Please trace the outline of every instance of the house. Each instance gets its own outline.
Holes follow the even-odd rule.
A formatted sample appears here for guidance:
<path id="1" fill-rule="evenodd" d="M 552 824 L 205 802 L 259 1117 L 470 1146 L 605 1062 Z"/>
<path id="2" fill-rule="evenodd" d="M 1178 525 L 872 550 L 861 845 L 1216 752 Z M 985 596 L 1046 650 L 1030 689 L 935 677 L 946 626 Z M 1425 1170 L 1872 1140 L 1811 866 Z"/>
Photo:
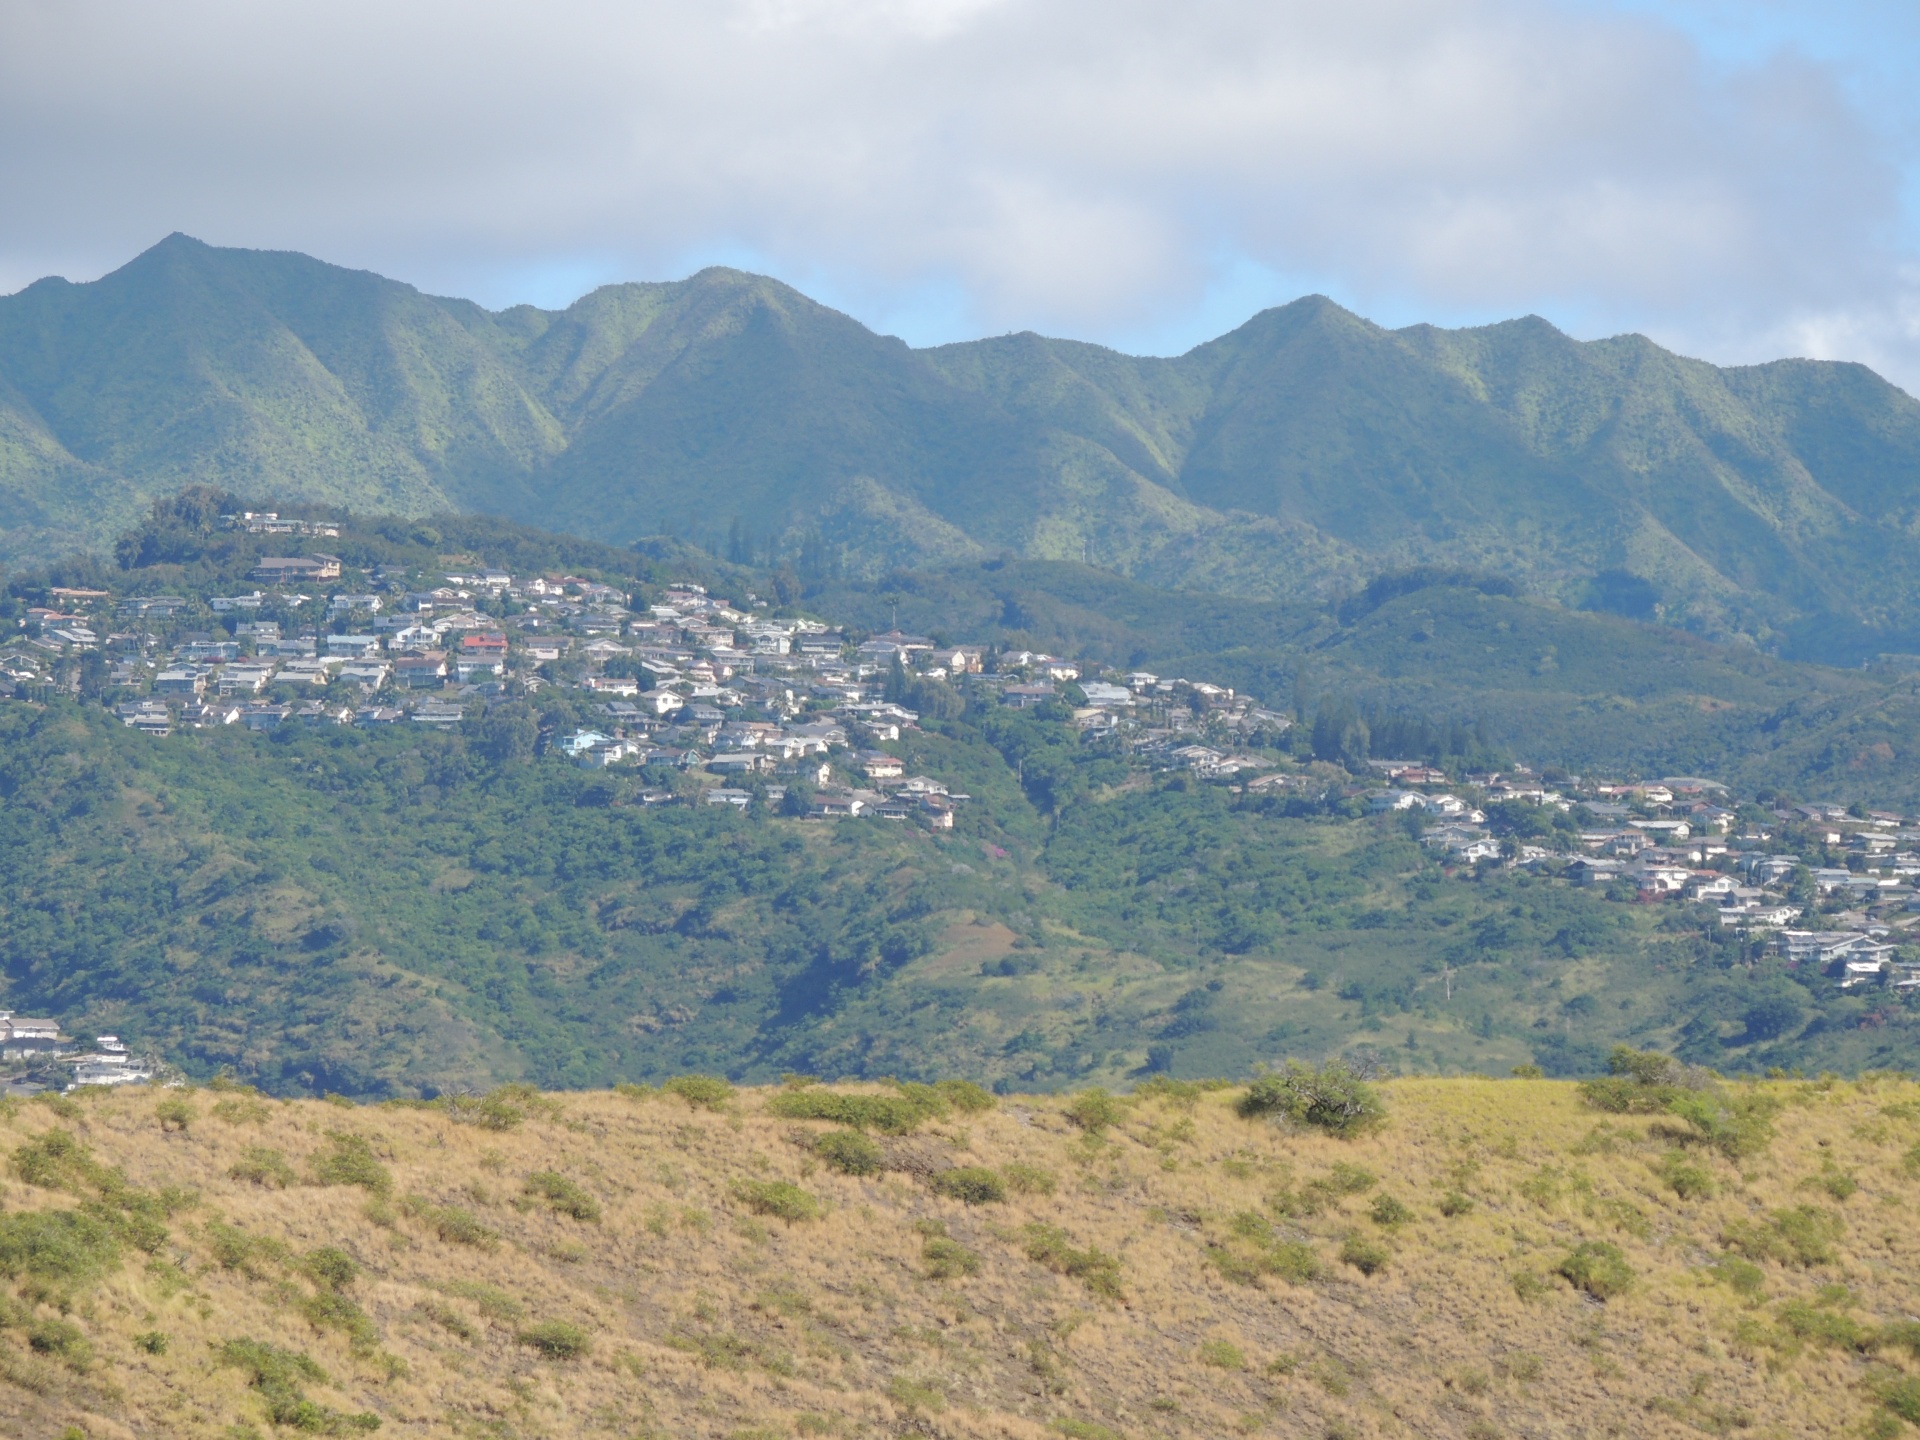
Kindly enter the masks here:
<path id="1" fill-rule="evenodd" d="M 263 557 L 248 575 L 248 579 L 262 583 L 277 585 L 309 583 L 338 579 L 341 573 L 341 562 L 338 557 L 322 554 L 299 557 Z"/>
<path id="2" fill-rule="evenodd" d="M 405 689 L 439 689 L 444 683 L 448 673 L 447 658 L 444 651 L 429 651 L 418 655 L 403 655 L 394 661 L 394 676 L 396 684 Z"/>
<path id="3" fill-rule="evenodd" d="M 569 757 L 575 757 L 594 747 L 608 744 L 613 741 L 613 737 L 594 730 L 579 730 L 559 741 L 556 748 Z"/>
<path id="4" fill-rule="evenodd" d="M 1130 707 L 1136 703 L 1135 696 L 1126 687 L 1105 682 L 1089 680 L 1080 685 L 1089 706 L 1100 708 L 1115 708 Z"/>
<path id="5" fill-rule="evenodd" d="M 1576 884 L 1587 886 L 1606 885 L 1625 874 L 1626 866 L 1619 860 L 1584 858 L 1573 861 L 1568 868 L 1568 877 Z"/>
<path id="6" fill-rule="evenodd" d="M 1647 819 L 1632 819 L 1627 822 L 1629 827 L 1650 835 L 1662 844 L 1688 840 L 1693 830 L 1688 822 L 1679 820 Z"/>
<path id="7" fill-rule="evenodd" d="M 707 764 L 708 769 L 717 773 L 754 774 L 772 770 L 775 763 L 771 756 L 758 751 L 737 751 L 715 755 Z"/>
<path id="8" fill-rule="evenodd" d="M 461 685 L 498 677 L 505 667 L 502 660 L 490 657 L 474 658 L 462 656 L 454 662 L 455 678 Z"/>
<path id="9" fill-rule="evenodd" d="M 154 680 L 154 692 L 159 695 L 186 697 L 197 697 L 205 690 L 206 678 L 199 670 L 185 668 L 175 668 L 162 671 Z"/>
<path id="10" fill-rule="evenodd" d="M 241 719 L 250 731 L 270 731 L 278 729 L 292 714 L 293 707 L 286 705 L 258 705 L 249 707 L 242 712 Z"/>
<path id="11" fill-rule="evenodd" d="M 329 655 L 358 660 L 364 660 L 380 650 L 380 638 L 376 635 L 353 634 L 341 635 L 331 635 L 326 636 L 326 648 Z"/>
<path id="12" fill-rule="evenodd" d="M 391 671 L 391 667 L 384 663 L 369 661 L 358 661 L 342 666 L 338 672 L 341 679 L 358 685 L 368 691 L 377 690 L 385 683 Z"/>
<path id="13" fill-rule="evenodd" d="M 866 752 L 861 755 L 859 765 L 869 780 L 897 779 L 905 775 L 905 765 L 900 759 L 882 752 Z"/>
<path id="14" fill-rule="evenodd" d="M 747 809 L 752 799 L 751 792 L 735 788 L 717 787 L 706 791 L 703 802 L 709 805 L 730 805 L 740 809 Z"/>
<path id="15" fill-rule="evenodd" d="M 815 818 L 858 818 L 866 808 L 864 800 L 850 794 L 822 792 L 816 795 L 809 812 Z"/>
<path id="16" fill-rule="evenodd" d="M 404 712 L 394 707 L 371 706 L 362 708 L 355 713 L 355 723 L 362 726 L 387 725 L 397 723 L 405 718 Z"/>
<path id="17" fill-rule="evenodd" d="M 270 664 L 231 664 L 223 669 L 217 683 L 217 692 L 220 696 L 249 695 L 257 694 L 267 686 L 274 673 L 274 667 Z"/>
<path id="18" fill-rule="evenodd" d="M 464 657 L 486 657 L 505 659 L 508 649 L 508 643 L 505 635 L 498 631 L 474 631 L 462 635 L 458 644 L 459 653 Z"/>
<path id="19" fill-rule="evenodd" d="M 429 700 L 413 713 L 414 723 L 445 730 L 456 727 L 465 719 L 462 707 Z"/>
<path id="20" fill-rule="evenodd" d="M 376 594 L 336 594 L 329 599 L 328 612 L 330 616 L 339 616 L 358 611 L 376 615 L 383 607 L 383 598 Z"/>
<path id="21" fill-rule="evenodd" d="M 685 703 L 684 698 L 676 692 L 665 689 L 654 689 L 636 693 L 636 689 L 623 692 L 634 697 L 641 707 L 656 716 L 666 716 L 682 708 Z"/>
<path id="22" fill-rule="evenodd" d="M 1043 683 L 1009 685 L 1001 691 L 1001 704 L 1018 709 L 1030 708 L 1054 700 L 1057 694 L 1054 684 Z"/>

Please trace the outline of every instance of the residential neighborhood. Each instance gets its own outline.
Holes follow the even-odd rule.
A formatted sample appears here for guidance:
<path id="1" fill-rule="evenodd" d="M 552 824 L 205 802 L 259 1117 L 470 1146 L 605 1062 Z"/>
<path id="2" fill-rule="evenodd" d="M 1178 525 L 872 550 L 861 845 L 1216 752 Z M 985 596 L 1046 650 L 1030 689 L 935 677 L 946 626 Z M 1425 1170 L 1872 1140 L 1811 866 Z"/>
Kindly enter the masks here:
<path id="1" fill-rule="evenodd" d="M 1920 964 L 1902 959 L 1901 938 L 1920 921 L 1920 820 L 1889 812 L 1743 801 L 1713 779 L 1585 777 L 1526 769 L 1450 775 L 1429 760 L 1369 758 L 1362 773 L 1310 759 L 1291 715 L 1208 679 L 1110 668 L 1088 659 L 913 634 L 852 632 L 748 594 L 736 602 L 689 581 L 639 591 L 568 573 L 522 574 L 472 563 L 433 573 L 354 570 L 330 553 L 307 551 L 259 559 L 245 588 L 210 594 L 119 595 L 104 589 L 51 589 L 0 651 L 5 686 L 22 699 L 79 687 L 82 674 L 127 726 L 157 740 L 224 726 L 271 733 L 287 726 L 458 728 L 502 706 L 550 692 L 569 696 L 589 721 L 540 731 L 535 748 L 544 761 L 633 775 L 630 804 L 728 806 L 821 821 L 896 821 L 951 832 L 970 797 L 948 777 L 916 773 L 898 743 L 922 721 L 909 698 L 927 681 L 941 694 L 1020 711 L 1043 708 L 1139 771 L 1176 771 L 1250 798 L 1283 798 L 1404 825 L 1446 871 L 1516 867 L 1629 904 L 1680 904 L 1848 987 L 1920 988 Z M 249 511 L 222 522 L 254 534 L 329 538 L 339 527 Z"/>

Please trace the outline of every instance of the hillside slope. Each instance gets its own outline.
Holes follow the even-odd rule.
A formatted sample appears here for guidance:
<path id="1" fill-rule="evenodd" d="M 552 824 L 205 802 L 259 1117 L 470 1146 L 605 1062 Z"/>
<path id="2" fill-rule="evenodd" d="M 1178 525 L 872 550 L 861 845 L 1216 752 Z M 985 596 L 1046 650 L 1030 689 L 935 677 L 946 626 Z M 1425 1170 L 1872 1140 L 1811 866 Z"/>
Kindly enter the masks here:
<path id="1" fill-rule="evenodd" d="M 942 1437 L 1491 1436 L 1897 1435 L 1920 1411 L 1911 1302 L 1920 1262 L 1908 1209 L 1920 1089 L 1907 1082 L 1762 1084 L 1735 1099 L 1780 1107 L 1771 1142 L 1732 1163 L 1668 1117 L 1598 1115 L 1553 1081 L 1398 1081 L 1384 1087 L 1386 1126 L 1352 1141 L 1235 1115 L 1236 1092 L 1173 1087 L 1126 1102 L 1009 1097 L 987 1112 L 956 1109 L 835 1143 L 845 1174 L 816 1150 L 830 1124 L 778 1118 L 792 1091 L 540 1095 L 511 1092 L 448 1110 L 266 1102 L 243 1092 L 128 1092 L 7 1108 L 0 1255 L 8 1277 L 0 1346 L 0 1427 L 17 1436 L 226 1437 L 295 1430 L 436 1437 L 937 1435 Z M 869 1089 L 863 1103 L 903 1109 L 905 1096 Z"/>
<path id="2" fill-rule="evenodd" d="M 1862 367 L 1797 361 L 1730 371 L 1674 356 L 1635 336 L 1580 344 L 1535 318 L 1467 331 L 1383 330 L 1317 296 L 1268 312 L 1181 357 L 1153 360 L 1027 334 L 915 352 L 771 280 L 715 268 L 678 283 L 606 286 L 559 313 L 522 306 L 498 314 L 292 254 L 219 250 L 176 235 L 97 283 L 40 282 L 0 303 L 0 548 L 14 558 L 108 540 L 148 497 L 188 482 L 414 514 L 453 505 L 622 541 L 663 531 L 717 539 L 734 516 L 758 542 L 793 552 L 810 535 L 840 549 L 859 573 L 1002 554 L 1089 562 L 1176 588 L 1275 598 L 1321 596 L 1398 565 L 1441 563 L 1497 569 L 1553 596 L 1830 655 L 1920 646 L 1910 522 L 1920 501 L 1920 405 Z"/>

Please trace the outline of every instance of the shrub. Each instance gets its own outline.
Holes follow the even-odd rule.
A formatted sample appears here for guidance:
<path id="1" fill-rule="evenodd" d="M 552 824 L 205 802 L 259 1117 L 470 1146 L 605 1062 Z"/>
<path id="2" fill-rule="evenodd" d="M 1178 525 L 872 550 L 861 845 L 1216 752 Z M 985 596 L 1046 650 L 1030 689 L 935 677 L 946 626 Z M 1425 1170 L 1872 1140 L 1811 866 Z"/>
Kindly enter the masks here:
<path id="1" fill-rule="evenodd" d="M 136 1347 L 146 1353 L 154 1355 L 162 1355 L 168 1352 L 169 1344 L 168 1337 L 159 1331 L 148 1331 L 136 1335 L 133 1340 Z"/>
<path id="2" fill-rule="evenodd" d="M 418 1196 L 409 1196 L 402 1202 L 401 1209 L 426 1224 L 443 1241 L 488 1250 L 495 1248 L 499 1239 L 498 1233 L 487 1226 L 474 1214 L 462 1207 L 436 1205 Z"/>
<path id="3" fill-rule="evenodd" d="M 1414 1211 L 1396 1198 L 1386 1193 L 1376 1198 L 1370 1209 L 1370 1217 L 1376 1224 L 1390 1228 L 1408 1223 L 1415 1218 Z"/>
<path id="4" fill-rule="evenodd" d="M 819 1218 L 825 1210 L 817 1197 L 788 1181 L 741 1181 L 734 1188 L 734 1195 L 755 1212 L 781 1219 L 789 1223 Z"/>
<path id="5" fill-rule="evenodd" d="M 690 1108 L 720 1110 L 732 1099 L 735 1092 L 731 1084 L 722 1077 L 700 1074 L 673 1077 L 662 1084 L 661 1090 L 682 1098 Z"/>
<path id="6" fill-rule="evenodd" d="M 308 1252 L 302 1259 L 301 1267 L 306 1274 L 317 1283 L 332 1291 L 343 1292 L 351 1288 L 361 1275 L 361 1267 L 348 1253 L 336 1247 L 326 1246 Z"/>
<path id="7" fill-rule="evenodd" d="M 303 1353 L 255 1340 L 230 1340 L 221 1347 L 216 1358 L 220 1364 L 246 1371 L 252 1387 L 261 1393 L 274 1424 L 315 1433 L 336 1434 L 351 1430 L 370 1431 L 379 1428 L 380 1418 L 370 1413 L 347 1415 L 306 1399 L 302 1389 L 303 1382 L 326 1384 L 329 1377 L 319 1365 Z"/>
<path id="8" fill-rule="evenodd" d="M 356 1353 L 367 1353 L 373 1349 L 378 1337 L 373 1323 L 357 1303 L 347 1296 L 331 1290 L 324 1290 L 300 1301 L 300 1311 L 316 1329 L 337 1329 L 347 1334 Z"/>
<path id="9" fill-rule="evenodd" d="M 531 1197 L 544 1200 L 557 1212 L 587 1223 L 598 1223 L 603 1215 L 598 1202 L 578 1183 L 554 1171 L 541 1171 L 528 1176 L 524 1185 L 524 1193 Z"/>
<path id="10" fill-rule="evenodd" d="M 1375 1241 L 1356 1235 L 1350 1235 L 1345 1239 L 1340 1252 L 1340 1259 L 1345 1263 L 1361 1271 L 1363 1275 L 1371 1276 L 1386 1268 L 1392 1256 L 1386 1247 Z"/>
<path id="11" fill-rule="evenodd" d="M 1006 1197 L 1006 1188 L 1000 1175 L 989 1167 L 958 1167 L 939 1172 L 930 1178 L 929 1185 L 935 1192 L 971 1206 L 1003 1202 Z"/>
<path id="12" fill-rule="evenodd" d="M 1772 1119 L 1779 1109 L 1779 1102 L 1771 1097 L 1755 1094 L 1730 1096 L 1710 1091 L 1674 1095 L 1666 1110 L 1691 1125 L 1694 1138 L 1733 1160 L 1761 1153 L 1770 1145 L 1773 1137 Z"/>
<path id="13" fill-rule="evenodd" d="M 1382 1122 L 1385 1111 L 1375 1089 L 1358 1078 L 1343 1062 L 1335 1060 L 1317 1069 L 1290 1060 L 1283 1072 L 1262 1076 L 1251 1085 L 1235 1108 L 1245 1118 L 1279 1114 L 1295 1122 L 1343 1137 L 1358 1135 Z"/>
<path id="14" fill-rule="evenodd" d="M 33 1278 L 68 1289 L 92 1283 L 119 1267 L 121 1250 L 114 1228 L 102 1218 L 76 1210 L 20 1211 L 0 1216 L 0 1274 L 10 1278 Z"/>
<path id="15" fill-rule="evenodd" d="M 1246 1369 L 1247 1359 L 1243 1350 L 1228 1340 L 1216 1338 L 1201 1343 L 1198 1354 L 1201 1363 L 1208 1366 L 1233 1371 L 1240 1371 Z"/>
<path id="16" fill-rule="evenodd" d="M 1747 1299 L 1756 1299 L 1763 1293 L 1765 1274 L 1757 1265 L 1733 1255 L 1722 1255 L 1706 1267 L 1713 1277 Z"/>
<path id="17" fill-rule="evenodd" d="M 190 1101 L 184 1096 L 174 1095 L 162 1099 L 156 1104 L 154 1113 L 163 1131 L 176 1130 L 183 1132 L 188 1130 L 196 1113 Z"/>
<path id="18" fill-rule="evenodd" d="M 1541 1299 L 1547 1294 L 1548 1286 L 1540 1275 L 1530 1270 L 1522 1270 L 1511 1276 L 1511 1283 L 1517 1297 L 1523 1301 L 1529 1302 Z"/>
<path id="19" fill-rule="evenodd" d="M 248 1181 L 266 1188 L 287 1188 L 295 1182 L 296 1176 L 283 1154 L 277 1149 L 257 1146 L 246 1148 L 241 1159 L 229 1168 L 229 1178 Z"/>
<path id="20" fill-rule="evenodd" d="M 1037 1222 L 1025 1226 L 1023 1233 L 1027 1258 L 1057 1272 L 1081 1280 L 1096 1294 L 1109 1299 L 1121 1299 L 1120 1264 L 1117 1258 L 1092 1247 L 1076 1250 L 1065 1232 L 1055 1226 Z"/>
<path id="21" fill-rule="evenodd" d="M 1901 1419 L 1920 1426 L 1920 1376 L 1888 1381 L 1880 1391 L 1881 1402 L 1890 1411 Z"/>
<path id="22" fill-rule="evenodd" d="M 102 1168 L 92 1158 L 89 1149 L 68 1131 L 53 1127 L 19 1146 L 14 1153 L 14 1169 L 22 1180 L 37 1187 L 75 1192 L 98 1187 L 103 1175 Z"/>
<path id="23" fill-rule="evenodd" d="M 985 1112 L 996 1107 L 997 1101 L 993 1094 L 974 1082 L 963 1080 L 942 1080 L 934 1086 L 935 1092 L 953 1108 L 964 1114 Z"/>
<path id="24" fill-rule="evenodd" d="M 885 1157 L 881 1147 L 865 1134 L 852 1128 L 827 1132 L 812 1140 L 810 1149 L 833 1169 L 847 1175 L 862 1176 L 878 1174 L 884 1169 Z"/>
<path id="25" fill-rule="evenodd" d="M 214 1218 L 201 1227 L 201 1236 L 222 1268 L 237 1271 L 256 1279 L 286 1261 L 289 1253 L 286 1245 L 274 1237 L 258 1235 Z"/>
<path id="26" fill-rule="evenodd" d="M 906 1094 L 848 1094 L 817 1088 L 782 1090 L 767 1102 L 767 1112 L 783 1118 L 823 1120 L 862 1131 L 875 1130 L 890 1134 L 907 1134 L 934 1113 Z"/>
<path id="27" fill-rule="evenodd" d="M 1777 1317 L 1783 1331 L 1796 1339 L 1843 1350 L 1867 1351 L 1878 1339 L 1874 1332 L 1842 1312 L 1817 1303 L 1796 1299 L 1782 1306 Z"/>
<path id="28" fill-rule="evenodd" d="M 960 1243 L 944 1236 L 930 1235 L 923 1243 L 922 1258 L 926 1265 L 928 1277 L 937 1280 L 957 1279 L 977 1274 L 982 1266 L 980 1256 Z"/>
<path id="29" fill-rule="evenodd" d="M 1556 1272 L 1578 1289 L 1602 1301 L 1621 1295 L 1632 1286 L 1634 1275 L 1622 1251 L 1611 1242 L 1590 1241 L 1579 1244 L 1556 1268 Z"/>
<path id="30" fill-rule="evenodd" d="M 557 1360 L 570 1360 L 582 1356 L 590 1349 L 591 1341 L 588 1331 L 567 1321 L 545 1321 L 522 1329 L 515 1335 L 518 1342 L 536 1350 L 544 1357 Z"/>
<path id="31" fill-rule="evenodd" d="M 1448 1191 L 1441 1198 L 1438 1205 L 1441 1214 L 1449 1218 L 1456 1218 L 1471 1213 L 1477 1203 L 1470 1197 L 1458 1191 Z"/>
<path id="32" fill-rule="evenodd" d="M 321 1185 L 345 1185 L 362 1187 L 377 1195 L 387 1195 L 392 1189 L 391 1174 L 374 1154 L 370 1140 L 362 1136 L 346 1132 L 328 1132 L 332 1148 L 313 1157 L 309 1163 L 314 1183 Z"/>
<path id="33" fill-rule="evenodd" d="M 1693 1070 L 1671 1057 L 1654 1051 L 1637 1051 L 1626 1045 L 1617 1045 L 1609 1056 L 1609 1077 L 1586 1081 L 1580 1087 L 1581 1096 L 1593 1107 L 1607 1112 L 1652 1114 L 1666 1111 L 1672 1101 L 1686 1091 L 1699 1088 L 1706 1080 L 1704 1072 Z"/>
<path id="34" fill-rule="evenodd" d="M 85 1371 L 93 1359 L 93 1348 L 79 1327 L 64 1319 L 42 1318 L 30 1322 L 25 1329 L 30 1348 L 37 1353 L 53 1356 L 60 1359 L 76 1370 Z"/>
<path id="35" fill-rule="evenodd" d="M 1778 1262 L 1806 1266 L 1829 1263 L 1837 1258 L 1836 1244 L 1845 1231 L 1840 1218 L 1811 1206 L 1775 1210 L 1765 1223 L 1740 1220 L 1730 1222 L 1721 1237 L 1728 1247 L 1755 1260 L 1771 1259 Z"/>
<path id="36" fill-rule="evenodd" d="M 1000 1172 L 1009 1190 L 1021 1194 L 1051 1196 L 1056 1192 L 1057 1180 L 1052 1171 L 1039 1167 L 1018 1163 L 1002 1166 Z"/>
<path id="37" fill-rule="evenodd" d="M 1711 1198 L 1715 1191 L 1713 1176 L 1707 1169 L 1692 1162 L 1681 1151 L 1670 1151 L 1654 1165 L 1654 1173 L 1660 1178 L 1681 1198 L 1686 1200 Z"/>
<path id="38" fill-rule="evenodd" d="M 513 1130 L 536 1113 L 553 1119 L 561 1113 L 561 1106 L 528 1083 L 510 1083 L 497 1087 L 483 1096 L 451 1095 L 440 1097 L 432 1103 L 457 1123 L 468 1124 L 495 1131 Z"/>
<path id="39" fill-rule="evenodd" d="M 1126 1112 L 1123 1101 L 1097 1086 L 1080 1092 L 1071 1097 L 1063 1112 L 1069 1122 L 1088 1133 L 1099 1134 L 1108 1128 L 1119 1124 L 1124 1120 Z"/>

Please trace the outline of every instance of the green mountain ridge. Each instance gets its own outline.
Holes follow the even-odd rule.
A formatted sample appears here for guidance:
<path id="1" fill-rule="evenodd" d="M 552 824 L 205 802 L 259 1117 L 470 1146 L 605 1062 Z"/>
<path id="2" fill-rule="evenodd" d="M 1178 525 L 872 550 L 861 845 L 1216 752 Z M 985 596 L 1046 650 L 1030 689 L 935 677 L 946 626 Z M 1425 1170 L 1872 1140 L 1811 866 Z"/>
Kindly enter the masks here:
<path id="1" fill-rule="evenodd" d="M 622 543 L 657 532 L 714 540 L 735 516 L 760 545 L 793 554 L 808 537 L 840 551 L 853 574 L 1009 556 L 1087 562 L 1163 587 L 1269 599 L 1322 599 L 1405 565 L 1467 565 L 1513 577 L 1533 593 L 1832 660 L 1920 647 L 1915 525 L 1920 512 L 1920 404 L 1860 365 L 1805 361 L 1725 369 L 1674 355 L 1636 335 L 1579 343 L 1535 316 L 1470 330 L 1382 329 L 1317 296 L 1277 308 L 1178 358 L 1142 358 L 1028 333 L 916 351 L 767 278 L 712 268 L 681 282 L 604 286 L 562 311 L 484 308 L 294 254 L 218 249 L 176 234 L 96 283 L 44 280 L 0 301 L 0 557 L 23 562 L 108 542 L 155 497 L 189 483 L 384 512 L 482 511 Z"/>

